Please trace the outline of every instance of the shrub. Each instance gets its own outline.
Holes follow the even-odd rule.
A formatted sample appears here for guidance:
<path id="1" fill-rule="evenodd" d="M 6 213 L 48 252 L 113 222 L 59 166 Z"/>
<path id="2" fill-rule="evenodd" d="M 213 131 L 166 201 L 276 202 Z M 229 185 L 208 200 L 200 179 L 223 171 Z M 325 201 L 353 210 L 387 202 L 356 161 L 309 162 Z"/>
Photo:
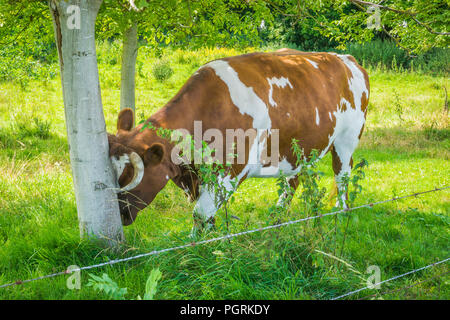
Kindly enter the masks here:
<path id="1" fill-rule="evenodd" d="M 9 45 L 11 46 L 3 47 L 0 51 L 0 82 L 11 81 L 20 84 L 22 88 L 26 88 L 31 80 L 45 80 L 47 81 L 54 78 L 57 74 L 57 63 L 47 63 L 45 58 L 35 59 L 31 54 L 27 55 L 20 47 Z"/>
<path id="2" fill-rule="evenodd" d="M 164 60 L 160 60 L 154 64 L 152 70 L 152 74 L 155 79 L 159 81 L 164 81 L 170 78 L 173 74 L 174 73 L 168 62 Z"/>
<path id="3" fill-rule="evenodd" d="M 347 46 L 346 53 L 351 54 L 359 63 L 372 66 L 377 66 L 381 63 L 385 67 L 389 69 L 396 69 L 400 67 L 407 68 L 409 65 L 409 60 L 407 52 L 396 46 L 394 42 L 377 39 L 371 42 L 361 44 L 357 43 L 352 43 Z"/>
<path id="4" fill-rule="evenodd" d="M 15 121 L 15 131 L 17 135 L 20 139 L 26 137 L 37 137 L 41 139 L 48 139 L 50 136 L 51 121 L 46 120 L 42 120 L 37 117 L 31 118 L 33 119 L 28 118 Z"/>
<path id="5" fill-rule="evenodd" d="M 278 17 L 274 23 L 261 31 L 260 33 L 261 39 L 265 44 L 277 42 L 280 43 L 290 43 L 289 47 L 294 46 L 300 50 L 305 51 L 329 51 L 338 46 L 338 43 L 334 40 L 329 39 L 319 31 L 323 28 L 313 19 L 305 19 L 300 22 L 298 17 Z M 338 13 L 330 8 L 330 10 L 326 16 L 327 18 L 338 17 Z"/>
<path id="6" fill-rule="evenodd" d="M 351 54 L 357 61 L 365 66 L 369 66 L 384 69 L 390 69 L 397 71 L 404 69 L 406 70 L 417 71 L 435 74 L 446 74 L 450 73 L 450 50 L 447 48 L 434 48 L 425 53 L 415 56 L 411 56 L 404 50 L 398 47 L 394 42 L 387 40 L 382 40 L 378 39 L 373 41 L 361 44 L 356 43 L 352 43 L 347 46 L 346 53 Z"/>
<path id="7" fill-rule="evenodd" d="M 416 58 L 413 63 L 414 67 L 419 66 L 422 71 L 429 73 L 450 74 L 450 49 L 446 48 L 434 48 L 422 55 Z"/>

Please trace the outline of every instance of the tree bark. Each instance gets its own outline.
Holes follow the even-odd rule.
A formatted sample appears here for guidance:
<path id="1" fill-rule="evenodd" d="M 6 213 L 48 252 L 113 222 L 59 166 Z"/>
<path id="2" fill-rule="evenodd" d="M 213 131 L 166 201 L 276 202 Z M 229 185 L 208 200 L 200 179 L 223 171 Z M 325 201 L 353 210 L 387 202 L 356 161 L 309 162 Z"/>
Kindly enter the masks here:
<path id="1" fill-rule="evenodd" d="M 133 21 L 133 25 L 124 31 L 123 36 L 123 48 L 122 52 L 121 75 L 121 84 L 120 105 L 120 109 L 129 108 L 133 109 L 133 113 L 135 113 L 135 69 L 138 50 L 137 27 L 137 23 Z"/>
<path id="2" fill-rule="evenodd" d="M 115 175 L 109 157 L 109 148 L 101 97 L 95 45 L 95 22 L 102 0 L 49 0 L 49 6 L 53 19 L 56 41 L 59 57 L 69 149 L 81 237 L 92 236 L 111 246 L 124 239 L 117 197 L 115 190 L 117 186 Z M 73 28 L 73 15 L 77 14 L 77 10 L 73 11 L 74 7 L 78 7 L 79 21 L 79 28 Z"/>

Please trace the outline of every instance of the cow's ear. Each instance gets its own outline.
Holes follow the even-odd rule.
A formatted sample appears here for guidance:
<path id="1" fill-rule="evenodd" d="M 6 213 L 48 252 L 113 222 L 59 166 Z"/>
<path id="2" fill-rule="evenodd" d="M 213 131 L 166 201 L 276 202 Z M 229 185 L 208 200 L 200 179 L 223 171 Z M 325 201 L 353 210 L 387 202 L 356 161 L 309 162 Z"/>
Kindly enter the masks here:
<path id="1" fill-rule="evenodd" d="M 130 131 L 133 128 L 134 118 L 133 110 L 129 108 L 124 108 L 126 109 L 121 110 L 118 116 L 117 129 L 120 130 Z"/>
<path id="2" fill-rule="evenodd" d="M 164 154 L 165 150 L 163 145 L 159 143 L 155 143 L 150 146 L 150 147 L 146 149 L 144 156 L 144 162 L 145 166 L 152 165 L 156 165 L 160 164 L 163 159 Z"/>

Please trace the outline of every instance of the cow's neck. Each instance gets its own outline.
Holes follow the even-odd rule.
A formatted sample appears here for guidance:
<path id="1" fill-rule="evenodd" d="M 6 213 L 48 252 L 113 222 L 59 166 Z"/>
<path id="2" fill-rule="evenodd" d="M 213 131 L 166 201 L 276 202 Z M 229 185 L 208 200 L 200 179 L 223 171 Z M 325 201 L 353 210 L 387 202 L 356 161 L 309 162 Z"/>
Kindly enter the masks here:
<path id="1" fill-rule="evenodd" d="M 186 129 L 193 135 L 194 114 L 188 111 L 193 110 L 185 94 L 184 97 L 177 95 L 164 107 L 159 110 L 149 118 L 147 122 L 151 122 L 153 126 L 157 128 L 160 127 L 173 130 L 180 129 Z M 174 163 L 171 158 L 172 151 L 175 146 L 175 144 L 168 140 L 158 137 L 159 142 L 164 144 L 165 148 L 165 164 L 174 175 L 170 177 L 174 183 L 188 193 L 191 198 L 194 199 L 198 198 L 199 186 L 198 179 L 191 168 L 190 168 L 185 165 L 178 165 Z M 148 136 L 150 140 L 154 140 L 156 138 Z"/>

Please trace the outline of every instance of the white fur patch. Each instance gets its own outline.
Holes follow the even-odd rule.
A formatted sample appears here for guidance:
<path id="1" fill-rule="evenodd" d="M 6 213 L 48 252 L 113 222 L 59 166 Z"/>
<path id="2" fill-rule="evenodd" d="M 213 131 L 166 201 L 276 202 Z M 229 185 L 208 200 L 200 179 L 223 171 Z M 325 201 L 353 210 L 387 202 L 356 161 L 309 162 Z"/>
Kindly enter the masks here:
<path id="1" fill-rule="evenodd" d="M 316 120 L 316 125 L 319 126 L 320 122 L 319 111 L 318 113 L 318 109 L 317 106 L 315 110 L 316 112 L 316 116 L 315 120 L 316 118 L 315 122 Z"/>
<path id="2" fill-rule="evenodd" d="M 281 88 L 285 88 L 288 84 L 290 88 L 293 89 L 293 87 L 288 78 L 283 77 L 279 78 L 273 77 L 271 78 L 267 78 L 270 87 L 269 92 L 269 102 L 271 105 L 271 106 L 275 107 L 278 105 L 277 104 L 273 99 L 273 85 L 275 85 Z"/>
<path id="3" fill-rule="evenodd" d="M 349 86 L 350 90 L 353 94 L 355 108 L 358 110 L 361 110 L 362 96 L 365 93 L 368 100 L 369 93 L 366 84 L 364 76 L 362 72 L 354 62 L 349 59 L 347 55 L 337 55 L 346 65 L 350 70 L 353 76 L 349 80 Z"/>
<path id="4" fill-rule="evenodd" d="M 257 134 L 249 151 L 249 158 L 247 164 L 238 176 L 239 182 L 247 173 L 250 177 L 259 172 L 262 166 L 260 159 L 264 146 L 266 140 L 261 137 L 270 135 L 271 123 L 267 105 L 264 102 L 254 91 L 252 87 L 247 87 L 240 79 L 236 71 L 230 66 L 228 62 L 221 60 L 216 60 L 205 65 L 205 67 L 211 67 L 219 78 L 227 85 L 233 103 L 239 110 L 241 114 L 246 114 L 253 118 L 252 127 L 257 130 Z M 280 86 L 290 84 L 288 79 L 278 81 Z"/>
<path id="5" fill-rule="evenodd" d="M 209 218 L 215 215 L 215 214 L 218 209 L 216 206 L 215 201 L 214 202 L 215 195 L 209 191 L 207 187 L 202 187 L 200 191 L 200 195 L 198 199 L 194 208 L 194 212 L 195 212 L 197 216 L 205 220 L 205 221 Z"/>
<path id="6" fill-rule="evenodd" d="M 199 198 L 194 208 L 197 215 L 205 220 L 215 215 L 216 212 L 222 203 L 215 197 L 214 190 L 210 186 L 202 185 Z M 228 194 L 228 195 L 235 190 L 235 186 L 237 186 L 237 179 L 234 187 L 232 181 L 230 174 L 223 178 L 218 177 L 218 185 L 224 188 Z"/>
<path id="7" fill-rule="evenodd" d="M 365 114 L 362 110 L 362 97 L 364 93 L 368 99 L 369 92 L 365 80 L 364 75 L 357 65 L 349 59 L 347 55 L 340 55 L 334 54 L 343 61 L 350 70 L 352 75 L 348 82 L 349 88 L 353 95 L 353 104 L 355 108 L 353 108 L 352 103 L 343 97 L 337 106 L 337 110 L 333 113 L 336 119 L 336 123 L 333 134 L 329 138 L 329 145 L 321 152 L 322 157 L 333 144 L 338 157 L 342 165 L 340 172 L 336 176 L 336 181 L 339 189 L 342 190 L 341 180 L 344 175 L 352 173 L 350 163 L 352 155 L 356 148 L 359 142 L 359 135 L 365 122 Z M 345 207 L 345 194 L 342 199 Z M 346 108 L 344 111 L 344 105 Z"/>
<path id="8" fill-rule="evenodd" d="M 307 58 L 305 58 L 314 68 L 318 69 L 318 63 L 311 60 Z"/>
<path id="9" fill-rule="evenodd" d="M 251 176 L 254 177 L 266 178 L 273 177 L 278 177 L 282 171 L 284 175 L 288 177 L 292 177 L 298 173 L 300 169 L 301 168 L 295 168 L 285 159 L 287 158 L 283 158 L 279 163 L 278 167 L 272 166 L 266 167 L 262 167 L 259 172 Z"/>
<path id="10" fill-rule="evenodd" d="M 352 107 L 351 103 L 344 98 L 342 98 L 335 111 L 333 113 L 336 119 L 336 123 L 333 134 L 329 138 L 329 143 L 319 156 L 322 157 L 328 150 L 333 143 L 343 166 L 343 171 L 348 172 L 350 171 L 350 159 L 359 141 L 359 134 L 365 122 L 365 115 L 361 108 L 363 92 L 368 98 L 368 89 L 366 85 L 364 76 L 361 70 L 345 55 L 339 55 L 334 53 L 330 53 L 335 55 L 341 59 L 351 71 L 352 76 L 348 81 L 349 88 L 353 95 L 355 108 Z M 342 110 L 344 105 L 346 106 L 346 111 Z"/>
<path id="11" fill-rule="evenodd" d="M 253 128 L 258 129 L 265 129 L 270 130 L 271 126 L 271 121 L 267 107 L 263 100 L 255 93 L 252 87 L 248 87 L 240 80 L 236 71 L 230 66 L 228 62 L 221 60 L 215 60 L 205 65 L 205 67 L 211 67 L 219 78 L 226 83 L 229 90 L 230 96 L 234 104 L 239 110 L 241 114 L 247 114 L 253 118 Z"/>

